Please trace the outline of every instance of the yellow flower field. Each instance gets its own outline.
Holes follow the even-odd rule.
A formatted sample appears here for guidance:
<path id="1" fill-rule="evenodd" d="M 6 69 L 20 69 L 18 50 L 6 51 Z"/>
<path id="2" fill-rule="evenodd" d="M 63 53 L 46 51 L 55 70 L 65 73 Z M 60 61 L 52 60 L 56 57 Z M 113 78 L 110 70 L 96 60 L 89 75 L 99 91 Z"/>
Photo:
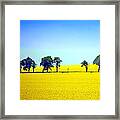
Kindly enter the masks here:
<path id="1" fill-rule="evenodd" d="M 98 66 L 96 65 L 89 65 L 88 68 L 88 72 L 86 73 L 84 67 L 80 67 L 80 65 L 71 65 L 67 66 L 61 66 L 59 70 L 60 72 L 58 73 L 52 71 L 55 71 L 55 67 L 53 68 L 51 73 L 21 73 L 20 76 L 20 99 L 23 100 L 99 100 L 100 98 L 100 73 L 98 72 L 97 71 Z M 42 71 L 42 67 L 36 67 L 35 72 L 40 72 Z M 66 72 L 62 72 L 63 71 L 68 71 Z"/>

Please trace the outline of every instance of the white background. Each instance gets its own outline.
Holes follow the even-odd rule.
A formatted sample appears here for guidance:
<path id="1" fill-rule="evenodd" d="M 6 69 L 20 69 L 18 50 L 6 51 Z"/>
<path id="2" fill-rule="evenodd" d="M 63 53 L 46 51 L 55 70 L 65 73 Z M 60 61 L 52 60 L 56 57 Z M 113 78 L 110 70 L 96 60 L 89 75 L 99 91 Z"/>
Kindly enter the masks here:
<path id="1" fill-rule="evenodd" d="M 5 114 L 8 115 L 114 115 L 115 113 L 115 6 L 113 5 L 58 5 L 6 5 L 5 8 Z M 100 96 L 100 100 L 74 100 L 59 101 L 51 100 L 52 101 L 46 100 L 20 100 L 20 75 L 19 71 L 20 51 L 20 20 L 100 20 L 100 47 L 101 67 L 100 90 L 101 94 Z"/>

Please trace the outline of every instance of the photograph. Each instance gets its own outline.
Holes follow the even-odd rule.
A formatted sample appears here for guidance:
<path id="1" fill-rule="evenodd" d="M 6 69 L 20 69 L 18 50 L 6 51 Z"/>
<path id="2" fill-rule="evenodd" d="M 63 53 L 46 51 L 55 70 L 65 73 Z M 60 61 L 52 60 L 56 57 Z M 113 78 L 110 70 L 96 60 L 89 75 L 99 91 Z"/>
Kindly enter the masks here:
<path id="1" fill-rule="evenodd" d="M 20 20 L 20 100 L 100 100 L 101 96 L 100 95 L 100 41 L 100 20 L 94 20 Z"/>

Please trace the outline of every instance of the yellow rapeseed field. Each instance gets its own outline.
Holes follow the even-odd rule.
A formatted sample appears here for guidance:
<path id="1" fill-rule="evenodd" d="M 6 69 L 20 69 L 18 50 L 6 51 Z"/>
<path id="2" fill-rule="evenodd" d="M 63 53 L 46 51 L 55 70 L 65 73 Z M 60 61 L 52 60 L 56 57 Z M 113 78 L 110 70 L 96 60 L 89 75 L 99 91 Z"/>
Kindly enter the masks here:
<path id="1" fill-rule="evenodd" d="M 99 100 L 100 98 L 100 74 L 101 73 L 97 72 L 98 66 L 96 65 L 89 65 L 88 68 L 88 72 L 85 72 L 85 68 L 80 66 L 81 65 L 71 65 L 67 66 L 61 66 L 58 73 L 54 72 L 55 71 L 55 67 L 53 68 L 51 73 L 21 73 L 20 76 L 20 99 L 23 100 Z M 38 67 L 40 66 L 36 67 L 35 72 L 40 72 L 42 71 L 42 67 Z"/>

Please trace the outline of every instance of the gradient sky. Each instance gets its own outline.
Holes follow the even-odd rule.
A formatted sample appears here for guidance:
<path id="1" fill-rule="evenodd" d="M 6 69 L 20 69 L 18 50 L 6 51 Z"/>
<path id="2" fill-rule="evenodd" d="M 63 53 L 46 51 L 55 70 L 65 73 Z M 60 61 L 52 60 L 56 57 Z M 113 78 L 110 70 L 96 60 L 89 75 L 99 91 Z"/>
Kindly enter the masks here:
<path id="1" fill-rule="evenodd" d="M 88 63 L 92 63 L 96 56 L 100 54 L 100 21 L 98 20 L 21 20 L 20 23 L 20 59 L 23 59 L 29 56 L 30 57 L 39 65 L 41 58 L 47 56 L 58 57 L 58 56 L 63 60 L 62 64 L 80 64 L 85 59 Z"/>

